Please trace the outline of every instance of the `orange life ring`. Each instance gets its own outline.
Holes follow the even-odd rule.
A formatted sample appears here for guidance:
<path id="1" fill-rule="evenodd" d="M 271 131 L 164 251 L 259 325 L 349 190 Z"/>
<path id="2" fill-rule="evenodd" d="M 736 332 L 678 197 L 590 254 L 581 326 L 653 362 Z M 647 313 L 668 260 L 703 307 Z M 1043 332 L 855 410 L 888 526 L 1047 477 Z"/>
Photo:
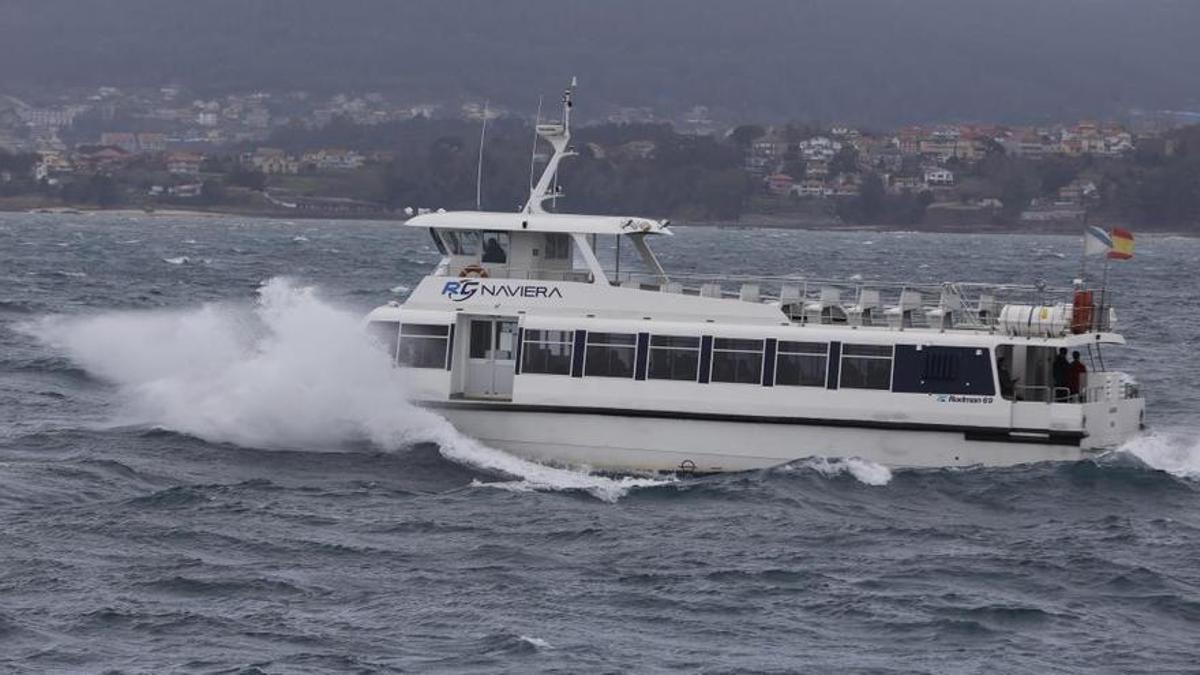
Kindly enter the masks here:
<path id="1" fill-rule="evenodd" d="M 1077 290 L 1074 295 L 1071 329 L 1074 334 L 1081 334 L 1090 331 L 1092 327 L 1094 306 L 1093 301 L 1093 293 L 1089 290 Z"/>
<path id="2" fill-rule="evenodd" d="M 478 264 L 471 264 L 466 266 L 460 271 L 459 276 L 461 278 L 487 278 L 490 276 L 487 269 Z"/>

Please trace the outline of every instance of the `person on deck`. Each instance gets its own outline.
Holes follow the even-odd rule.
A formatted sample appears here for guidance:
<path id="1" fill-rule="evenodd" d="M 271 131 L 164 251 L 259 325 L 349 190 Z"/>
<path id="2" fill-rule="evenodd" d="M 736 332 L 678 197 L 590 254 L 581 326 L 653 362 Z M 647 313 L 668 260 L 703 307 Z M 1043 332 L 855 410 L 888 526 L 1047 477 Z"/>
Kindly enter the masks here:
<path id="1" fill-rule="evenodd" d="M 997 368 L 1001 395 L 1004 399 L 1011 400 L 1015 400 L 1015 388 L 1016 378 L 1013 378 L 1007 363 L 1007 358 L 1000 355 L 997 359 Z"/>
<path id="2" fill-rule="evenodd" d="M 1067 348 L 1059 348 L 1052 364 L 1053 396 L 1054 400 L 1063 400 L 1067 397 L 1070 366 L 1067 356 Z"/>
<path id="3" fill-rule="evenodd" d="M 1081 388 L 1085 382 L 1087 370 L 1086 366 L 1081 362 L 1081 353 L 1075 350 L 1072 354 L 1072 361 L 1068 370 L 1067 385 L 1071 395 L 1080 401 Z"/>
<path id="4" fill-rule="evenodd" d="M 486 237 L 484 248 L 481 260 L 482 263 L 505 264 L 507 260 L 507 256 L 505 251 L 498 238 L 494 236 Z"/>

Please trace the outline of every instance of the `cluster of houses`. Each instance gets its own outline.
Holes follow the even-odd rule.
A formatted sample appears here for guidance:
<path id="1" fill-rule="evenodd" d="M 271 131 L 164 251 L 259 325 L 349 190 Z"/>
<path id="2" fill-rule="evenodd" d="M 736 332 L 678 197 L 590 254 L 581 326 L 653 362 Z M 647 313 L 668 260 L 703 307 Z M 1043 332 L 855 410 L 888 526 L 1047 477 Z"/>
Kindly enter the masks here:
<path id="1" fill-rule="evenodd" d="M 799 138 L 796 130 L 786 127 L 772 129 L 749 145 L 744 168 L 762 180 L 765 191 L 772 195 L 811 198 L 851 197 L 859 194 L 862 174 L 871 170 L 879 174 L 887 191 L 894 194 L 928 191 L 936 196 L 947 195 L 956 184 L 955 170 L 982 160 L 990 153 L 1001 152 L 1011 156 L 1037 160 L 1054 156 L 1073 157 L 1088 155 L 1099 157 L 1119 157 L 1132 153 L 1138 138 L 1118 125 L 1087 122 L 1044 128 L 1027 128 L 964 124 L 932 127 L 908 127 L 891 134 L 868 134 L 847 126 L 834 126 L 826 134 Z M 1092 193 L 1073 183 L 1060 197 L 1077 203 Z M 840 166 L 834 159 L 843 154 Z"/>
<path id="2" fill-rule="evenodd" d="M 65 151 L 71 128 L 85 115 L 107 126 L 115 119 L 130 119 L 134 138 L 124 133 L 112 134 L 113 138 L 98 140 L 100 145 L 114 145 L 134 153 L 150 151 L 136 136 L 161 137 L 156 143 L 220 146 L 229 144 L 262 142 L 276 128 L 296 124 L 315 129 L 341 117 L 358 124 L 376 124 L 436 113 L 441 106 L 400 101 L 380 93 L 338 94 L 323 99 L 305 91 L 235 93 L 213 98 L 190 98 L 179 85 L 155 88 L 125 89 L 100 87 L 83 94 L 77 92 L 65 93 L 51 100 L 30 102 L 16 96 L 0 94 L 0 146 L 17 151 Z M 475 109 L 465 105 L 460 113 L 470 118 Z M 487 115 L 493 117 L 505 112 L 493 106 Z"/>
<path id="3" fill-rule="evenodd" d="M 135 167 L 151 171 L 158 170 L 171 174 L 177 181 L 198 178 L 204 171 L 209 155 L 188 151 L 166 151 L 159 134 L 105 134 L 101 145 L 83 145 L 70 152 L 48 151 L 38 153 L 39 159 L 33 166 L 32 178 L 37 181 L 46 181 L 53 185 L 58 184 L 62 178 L 74 175 L 113 174 Z M 293 175 L 301 173 L 327 173 L 351 171 L 361 168 L 369 161 L 389 161 L 384 152 L 369 156 L 355 151 L 336 148 L 326 148 L 297 155 L 290 154 L 280 149 L 261 147 L 238 157 L 240 167 L 273 175 Z"/>
<path id="4" fill-rule="evenodd" d="M 337 148 L 325 148 L 295 156 L 278 148 L 260 147 L 239 157 L 241 165 L 268 175 L 294 175 L 303 172 L 316 172 L 320 173 L 356 170 L 363 167 L 369 159 L 376 161 L 382 161 L 386 159 L 377 154 L 370 157 L 355 151 Z"/>

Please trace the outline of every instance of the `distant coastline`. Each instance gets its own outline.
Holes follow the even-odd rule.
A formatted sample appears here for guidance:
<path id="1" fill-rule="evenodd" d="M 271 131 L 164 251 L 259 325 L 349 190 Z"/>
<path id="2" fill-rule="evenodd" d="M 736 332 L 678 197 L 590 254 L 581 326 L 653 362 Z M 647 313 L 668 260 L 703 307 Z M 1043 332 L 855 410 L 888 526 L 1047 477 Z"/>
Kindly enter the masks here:
<path id="1" fill-rule="evenodd" d="M 747 214 L 737 220 L 675 220 L 675 226 L 735 229 L 772 229 L 849 232 L 906 232 L 960 234 L 974 234 L 1074 235 L 1080 233 L 1081 225 L 1077 223 L 1050 223 L 997 225 L 949 223 L 889 224 L 865 224 L 790 218 L 773 215 Z M 101 215 L 131 218 L 221 218 L 233 217 L 277 221 L 324 220 L 403 222 L 408 217 L 398 211 L 367 215 L 336 215 L 302 212 L 226 209 L 182 208 L 157 209 L 74 207 L 60 205 L 32 209 L 14 208 L 0 203 L 0 214 L 26 213 L 33 215 Z M 1200 233 L 1182 229 L 1142 227 L 1137 230 L 1139 234 L 1162 236 L 1200 237 Z"/>

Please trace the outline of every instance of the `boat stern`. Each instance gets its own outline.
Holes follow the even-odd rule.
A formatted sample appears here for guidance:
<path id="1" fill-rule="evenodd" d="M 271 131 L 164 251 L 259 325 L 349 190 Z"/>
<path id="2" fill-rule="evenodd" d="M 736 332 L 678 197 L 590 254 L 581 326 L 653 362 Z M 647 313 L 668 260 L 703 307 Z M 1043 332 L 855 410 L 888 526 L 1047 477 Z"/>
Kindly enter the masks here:
<path id="1" fill-rule="evenodd" d="M 1102 372 L 1089 376 L 1083 408 L 1083 423 L 1086 434 L 1084 448 L 1096 450 L 1107 450 L 1119 447 L 1139 433 L 1144 425 L 1144 402 L 1136 383 L 1128 374 L 1117 372 Z"/>

